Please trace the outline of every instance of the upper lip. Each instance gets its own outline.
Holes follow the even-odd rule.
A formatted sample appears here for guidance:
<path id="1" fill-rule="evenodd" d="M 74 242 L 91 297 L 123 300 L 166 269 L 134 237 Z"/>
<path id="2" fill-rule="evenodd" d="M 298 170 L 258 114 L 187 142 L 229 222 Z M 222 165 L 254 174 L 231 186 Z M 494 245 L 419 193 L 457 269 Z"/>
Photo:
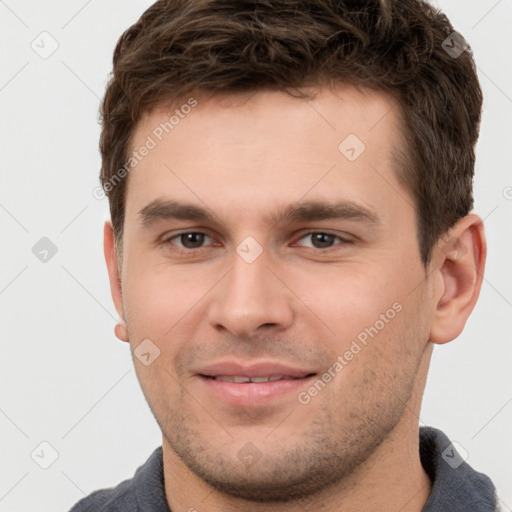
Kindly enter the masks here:
<path id="1" fill-rule="evenodd" d="M 312 370 L 275 362 L 256 362 L 244 364 L 231 361 L 224 361 L 211 364 L 203 367 L 196 372 L 197 374 L 210 377 L 225 376 L 256 377 L 287 376 L 295 378 L 302 378 L 316 373 Z"/>

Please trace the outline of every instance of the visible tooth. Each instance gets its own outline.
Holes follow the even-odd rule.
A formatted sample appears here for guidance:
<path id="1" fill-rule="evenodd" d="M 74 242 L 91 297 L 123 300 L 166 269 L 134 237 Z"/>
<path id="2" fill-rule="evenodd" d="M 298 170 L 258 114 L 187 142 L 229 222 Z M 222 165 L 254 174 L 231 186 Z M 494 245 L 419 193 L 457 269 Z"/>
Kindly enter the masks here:
<path id="1" fill-rule="evenodd" d="M 234 377 L 233 378 L 233 382 L 238 383 L 243 383 L 250 382 L 250 378 L 248 377 L 240 376 L 236 376 Z"/>
<path id="2" fill-rule="evenodd" d="M 251 382 L 256 383 L 273 382 L 279 380 L 290 380 L 296 378 L 291 376 L 275 375 L 277 376 L 254 377 L 236 376 L 215 376 L 214 379 L 228 382 L 239 383 L 246 383 Z"/>
<path id="3" fill-rule="evenodd" d="M 250 382 L 250 378 L 249 377 L 239 376 L 216 376 L 215 379 L 218 380 L 229 382 L 238 383 L 243 383 Z"/>
<path id="4" fill-rule="evenodd" d="M 257 383 L 269 382 L 270 378 L 268 377 L 252 377 L 250 382 Z"/>

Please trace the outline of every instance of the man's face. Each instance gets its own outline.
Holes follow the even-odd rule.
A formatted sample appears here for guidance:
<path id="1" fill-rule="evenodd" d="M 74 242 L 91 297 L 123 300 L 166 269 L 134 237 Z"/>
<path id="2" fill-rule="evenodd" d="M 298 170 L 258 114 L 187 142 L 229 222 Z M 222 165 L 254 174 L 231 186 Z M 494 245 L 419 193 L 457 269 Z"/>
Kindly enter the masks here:
<path id="1" fill-rule="evenodd" d="M 417 373 L 428 340 L 431 305 L 429 284 L 420 258 L 413 199 L 397 179 L 391 153 L 400 144 L 396 110 L 385 95 L 341 87 L 335 93 L 323 88 L 311 103 L 277 92 L 259 92 L 245 98 L 196 96 L 198 103 L 168 134 L 158 129 L 180 106 L 154 111 L 139 123 L 132 144 L 133 151 L 148 143 L 148 135 L 156 144 L 129 174 L 121 269 L 122 307 L 132 350 L 142 389 L 164 435 L 164 455 L 187 467 L 211 485 L 231 494 L 255 500 L 288 499 L 332 484 L 364 462 L 402 419 L 409 404 L 419 408 Z"/>

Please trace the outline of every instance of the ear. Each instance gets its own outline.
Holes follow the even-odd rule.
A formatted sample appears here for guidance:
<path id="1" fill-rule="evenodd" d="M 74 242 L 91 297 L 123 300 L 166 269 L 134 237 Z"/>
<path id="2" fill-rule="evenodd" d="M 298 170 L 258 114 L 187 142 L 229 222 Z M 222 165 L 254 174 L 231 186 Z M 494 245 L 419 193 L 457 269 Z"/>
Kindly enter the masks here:
<path id="1" fill-rule="evenodd" d="M 478 299 L 483 278 L 487 250 L 482 218 L 474 214 L 469 214 L 459 220 L 447 235 L 443 236 L 434 249 L 433 261 L 435 261 L 434 271 L 434 296 L 435 300 L 431 325 L 430 340 L 439 345 L 448 342 L 459 336 Z"/>
<path id="2" fill-rule="evenodd" d="M 116 310 L 121 318 L 115 328 L 115 335 L 122 341 L 129 341 L 125 323 L 120 274 L 118 264 L 118 256 L 115 241 L 114 231 L 110 221 L 106 221 L 104 225 L 104 254 L 108 272 L 112 297 Z"/>

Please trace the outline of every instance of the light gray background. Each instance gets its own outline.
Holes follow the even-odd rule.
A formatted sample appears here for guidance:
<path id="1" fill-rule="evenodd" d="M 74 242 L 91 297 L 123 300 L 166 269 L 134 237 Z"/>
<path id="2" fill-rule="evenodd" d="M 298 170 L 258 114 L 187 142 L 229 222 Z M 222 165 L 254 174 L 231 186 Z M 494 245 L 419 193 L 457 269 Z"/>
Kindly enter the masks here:
<path id="1" fill-rule="evenodd" d="M 113 333 L 116 316 L 111 300 L 102 250 L 102 225 L 108 214 L 107 201 L 93 198 L 99 167 L 97 110 L 111 67 L 111 56 L 118 37 L 152 2 L 140 0 L 80 0 L 52 1 L 0 0 L 0 47 L 1 157 L 0 218 L 2 229 L 0 280 L 1 352 L 0 424 L 1 430 L 0 511 L 64 511 L 86 494 L 128 478 L 160 442 L 160 432 L 144 400 L 134 373 L 128 345 L 117 341 Z M 510 439 L 512 420 L 511 338 L 512 298 L 512 187 L 511 158 L 512 82 L 511 60 L 512 38 L 512 1 L 442 0 L 438 4 L 473 47 L 485 98 L 480 140 L 478 145 L 475 188 L 476 210 L 485 220 L 489 249 L 487 271 L 479 302 L 460 339 L 435 349 L 421 415 L 422 424 L 437 426 L 468 451 L 470 465 L 490 476 L 497 486 L 504 510 L 512 510 L 512 443 Z M 43 264 L 31 250 L 42 237 L 48 237 L 57 247 L 58 253 Z M 47 52 L 53 44 L 43 30 L 58 42 L 58 49 L 45 60 L 31 48 L 32 40 Z M 51 449 L 39 446 L 45 440 L 59 453 L 56 461 L 46 470 L 37 465 L 51 462 Z"/>

